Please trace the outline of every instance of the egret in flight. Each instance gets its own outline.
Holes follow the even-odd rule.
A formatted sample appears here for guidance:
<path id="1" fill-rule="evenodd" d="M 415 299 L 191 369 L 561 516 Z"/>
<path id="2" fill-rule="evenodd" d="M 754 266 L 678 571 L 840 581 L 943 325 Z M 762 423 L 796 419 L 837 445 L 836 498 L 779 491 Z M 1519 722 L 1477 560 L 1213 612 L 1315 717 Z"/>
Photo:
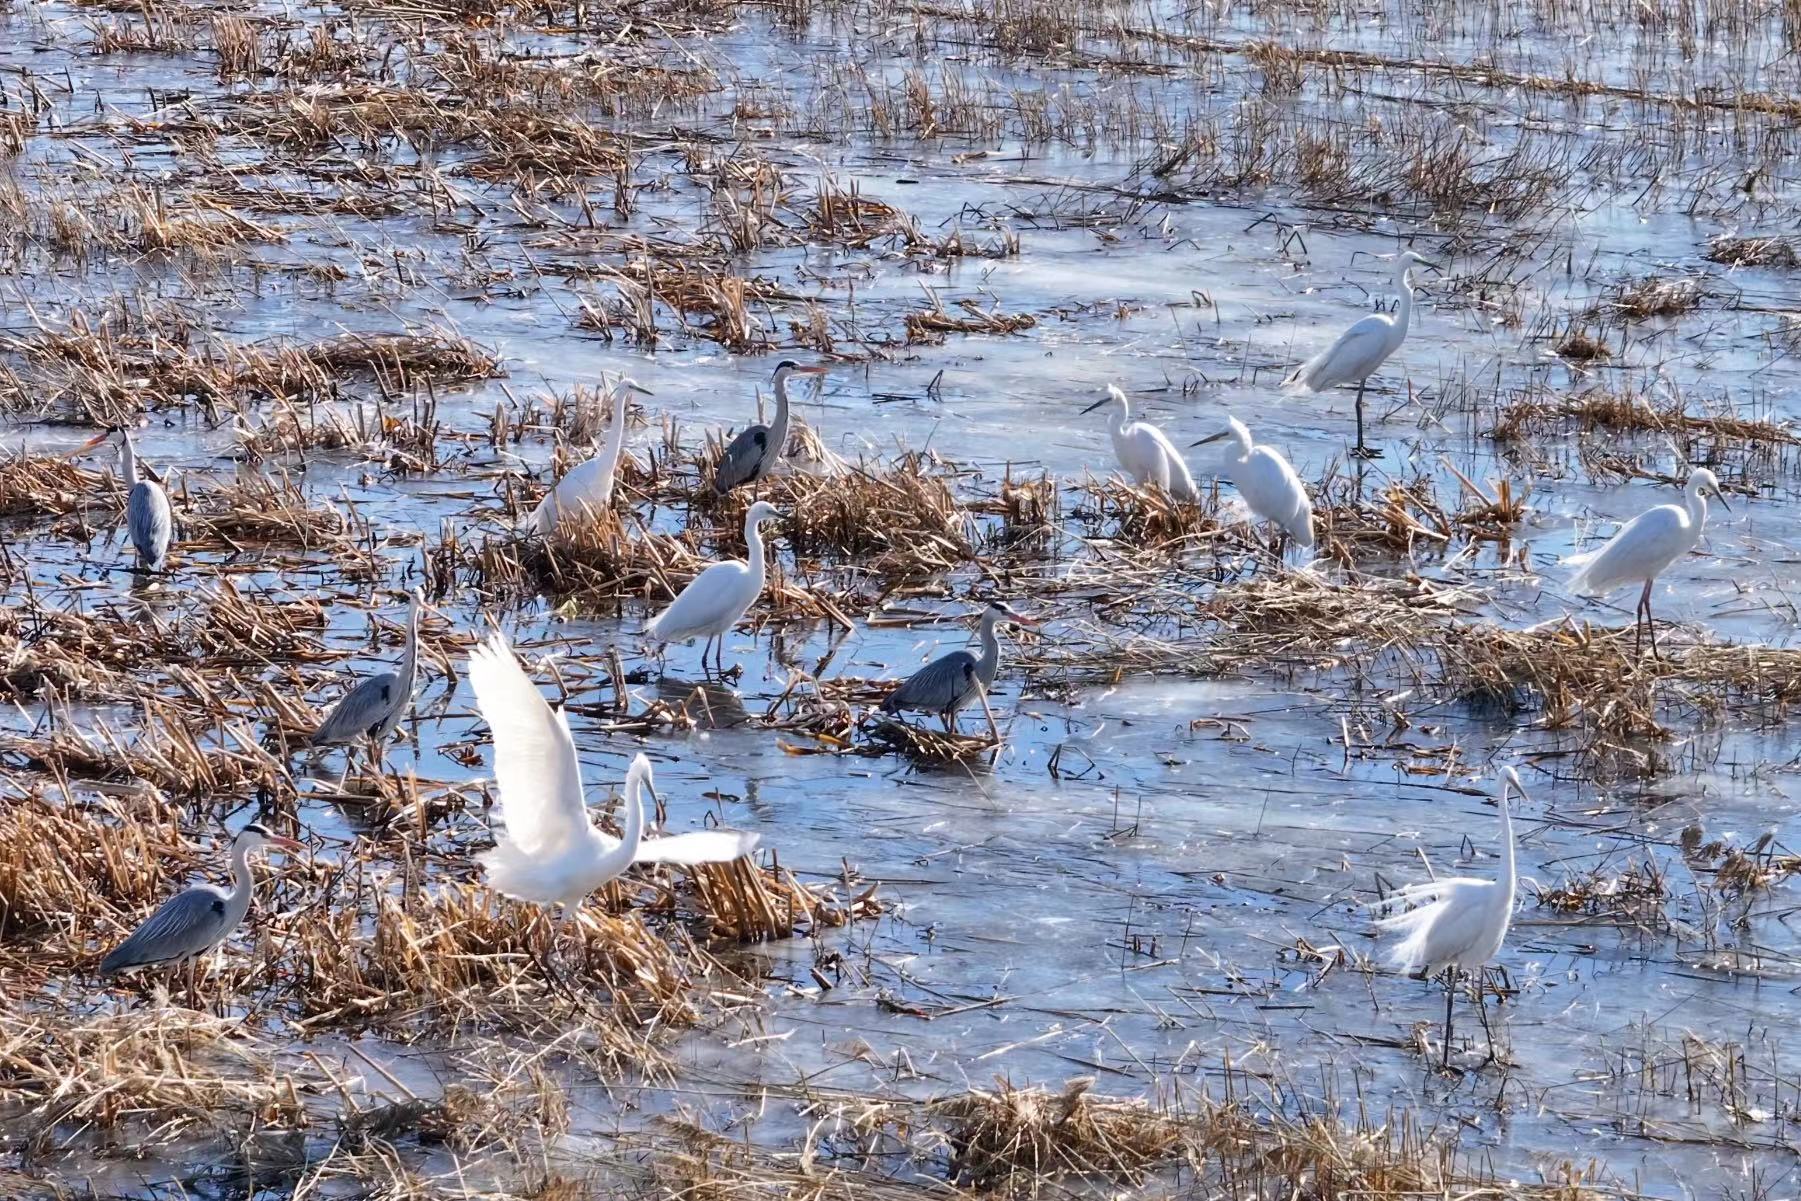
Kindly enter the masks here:
<path id="1" fill-rule="evenodd" d="M 1707 468 L 1697 468 L 1688 476 L 1683 504 L 1661 504 L 1640 514 L 1616 532 L 1600 549 L 1569 557 L 1565 563 L 1581 568 L 1569 583 L 1573 591 L 1583 595 L 1600 596 L 1624 584 L 1642 582 L 1643 586 L 1635 613 L 1635 655 L 1641 647 L 1641 630 L 1648 630 L 1653 657 L 1657 656 L 1656 632 L 1651 610 L 1651 595 L 1656 576 L 1696 546 L 1706 523 L 1709 496 L 1730 512 L 1715 475 Z"/>
<path id="2" fill-rule="evenodd" d="M 372 761 L 379 768 L 385 761 L 387 743 L 410 707 L 417 678 L 418 633 L 423 599 L 416 588 L 407 597 L 405 645 L 397 668 L 362 680 L 340 699 L 309 740 L 313 747 L 345 746 L 360 738 L 367 741 Z"/>
<path id="3" fill-rule="evenodd" d="M 627 405 L 630 393 L 652 394 L 629 378 L 621 378 L 610 392 L 611 423 L 605 442 L 596 455 L 568 471 L 556 485 L 547 492 L 525 523 L 527 530 L 547 536 L 561 523 L 589 520 L 609 506 L 625 438 Z"/>
<path id="4" fill-rule="evenodd" d="M 773 379 L 776 410 L 773 425 L 755 424 L 740 432 L 727 446 L 716 468 L 712 484 L 714 492 L 723 496 L 735 488 L 762 480 L 772 474 L 785 452 L 790 431 L 790 405 L 787 388 L 789 378 L 794 375 L 823 375 L 827 370 L 821 366 L 803 367 L 791 360 L 784 360 L 776 366 Z"/>
<path id="5" fill-rule="evenodd" d="M 1109 417 L 1109 428 L 1116 457 L 1122 470 L 1139 486 L 1156 485 L 1178 501 L 1193 502 L 1199 497 L 1191 475 L 1181 455 L 1166 435 L 1156 426 L 1146 422 L 1131 420 L 1129 399 L 1117 385 L 1108 384 L 1107 394 L 1083 410 L 1084 415 L 1111 403 L 1114 407 Z"/>
<path id="6" fill-rule="evenodd" d="M 1363 396 L 1367 380 L 1403 343 L 1409 331 L 1414 292 L 1411 269 L 1413 265 L 1435 266 L 1410 250 L 1399 255 L 1396 279 L 1399 302 L 1394 313 L 1369 314 L 1353 324 L 1328 348 L 1299 366 L 1283 382 L 1284 387 L 1294 391 L 1318 392 L 1344 384 L 1356 383 L 1357 444 L 1352 453 L 1359 458 L 1379 457 L 1382 452 L 1368 447 L 1364 441 Z"/>
<path id="7" fill-rule="evenodd" d="M 1266 445 L 1255 445 L 1247 427 L 1235 417 L 1227 415 L 1227 429 L 1192 443 L 1194 448 L 1226 439 L 1230 440 L 1221 474 L 1237 487 L 1247 506 L 1259 519 L 1273 523 L 1304 548 L 1311 548 L 1315 542 L 1312 526 L 1312 505 L 1305 488 L 1291 464 L 1280 452 Z"/>
<path id="8" fill-rule="evenodd" d="M 758 500 L 745 512 L 744 535 L 748 550 L 748 560 L 726 560 L 710 565 L 692 580 L 670 604 L 646 624 L 646 634 L 659 643 L 677 642 L 704 636 L 702 667 L 706 671 L 708 649 L 717 643 L 717 665 L 723 674 L 723 637 L 734 628 L 762 592 L 766 578 L 765 549 L 759 527 L 763 521 L 782 517 L 779 511 L 769 503 Z"/>
<path id="9" fill-rule="evenodd" d="M 493 850 L 479 857 L 489 882 L 500 893 L 520 900 L 563 907 L 562 920 L 570 918 L 588 895 L 623 874 L 634 862 L 691 865 L 730 861 L 752 852 L 760 840 L 757 834 L 716 829 L 645 839 L 642 791 L 655 792 L 651 765 L 642 753 L 633 758 L 625 780 L 621 839 L 598 829 L 588 818 L 578 757 L 565 712 L 551 707 L 526 675 L 503 637 L 495 634 L 470 654 L 468 673 L 482 716 L 492 731 L 494 776 L 505 830 Z"/>
<path id="10" fill-rule="evenodd" d="M 1499 953 L 1509 929 L 1516 896 L 1515 840 L 1508 808 L 1509 787 L 1524 801 L 1529 799 L 1513 767 L 1502 767 L 1498 800 L 1501 828 L 1501 862 L 1499 879 L 1451 877 L 1405 886 L 1378 904 L 1385 906 L 1398 902 L 1416 908 L 1376 921 L 1378 929 L 1406 936 L 1391 954 L 1391 962 L 1409 972 L 1423 971 L 1427 977 L 1443 973 L 1447 991 L 1442 1064 L 1449 1067 L 1453 1004 L 1459 973 L 1475 973 L 1478 1004 L 1482 997 L 1481 970 Z"/>
<path id="11" fill-rule="evenodd" d="M 881 710 L 891 714 L 912 711 L 938 714 L 947 732 L 954 732 L 957 712 L 990 690 L 999 671 L 1000 647 L 997 629 L 1002 621 L 1031 626 L 1038 624 L 1035 620 L 1018 613 L 1005 602 L 997 600 L 989 603 L 982 613 L 979 633 L 981 646 L 979 656 L 961 649 L 938 657 L 910 677 L 883 700 Z"/>
<path id="12" fill-rule="evenodd" d="M 197 960 L 220 943 L 244 920 L 250 904 L 253 884 L 249 863 L 250 856 L 266 845 L 293 852 L 302 849 L 300 842 L 270 833 L 263 825 L 253 822 L 245 826 L 232 841 L 231 858 L 234 883 L 230 890 L 204 883 L 185 889 L 161 905 L 129 938 L 105 956 L 100 965 L 101 974 L 109 975 L 142 966 L 187 966 L 190 1002 L 196 995 L 195 974 Z"/>
<path id="13" fill-rule="evenodd" d="M 128 492 L 126 518 L 128 535 L 137 555 L 140 569 L 160 572 L 165 566 L 173 535 L 172 506 L 163 485 L 153 478 L 141 477 L 135 445 L 130 433 L 122 429 L 118 431 L 120 439 L 119 459 L 122 479 Z M 102 433 L 89 440 L 82 449 L 99 446 L 111 437 L 111 433 Z"/>

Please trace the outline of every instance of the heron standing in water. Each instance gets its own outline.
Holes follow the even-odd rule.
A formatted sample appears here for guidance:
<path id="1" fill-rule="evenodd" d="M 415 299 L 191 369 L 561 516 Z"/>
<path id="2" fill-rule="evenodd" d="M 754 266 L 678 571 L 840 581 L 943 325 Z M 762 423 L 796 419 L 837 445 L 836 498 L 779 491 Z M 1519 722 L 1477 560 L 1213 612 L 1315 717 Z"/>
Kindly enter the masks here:
<path id="1" fill-rule="evenodd" d="M 155 479 L 140 475 L 138 458 L 134 442 L 128 431 L 121 429 L 117 432 L 120 439 L 119 460 L 122 480 L 127 491 L 126 521 L 129 538 L 137 553 L 139 570 L 159 572 L 165 568 L 173 534 L 172 506 L 163 485 Z M 89 440 L 82 449 L 98 447 L 111 437 L 112 433 L 102 433 Z"/>
<path id="2" fill-rule="evenodd" d="M 759 482 L 772 474 L 785 452 L 790 430 L 790 405 L 787 388 L 789 378 L 794 375 L 824 375 L 827 369 L 821 367 L 803 367 L 791 360 L 782 360 L 775 369 L 774 384 L 776 411 L 773 424 L 755 424 L 739 433 L 727 446 L 716 468 L 712 484 L 715 493 L 722 496 L 741 485 Z"/>
<path id="3" fill-rule="evenodd" d="M 1017 612 L 1004 601 L 990 601 L 982 613 L 979 632 L 981 647 L 979 656 L 966 650 L 958 650 L 942 655 L 917 671 L 883 700 L 881 709 L 894 715 L 906 710 L 938 714 L 947 732 L 954 732 L 957 712 L 987 693 L 996 678 L 1000 661 L 1000 644 L 996 629 L 1004 621 L 1032 627 L 1038 622 Z"/>
<path id="4" fill-rule="evenodd" d="M 1170 439 L 1156 425 L 1131 419 L 1129 400 L 1124 391 L 1109 383 L 1105 395 L 1082 411 L 1085 415 L 1111 403 L 1114 407 L 1109 416 L 1109 430 L 1117 462 L 1138 486 L 1158 486 L 1179 502 L 1194 502 L 1198 496 L 1189 468 Z"/>
<path id="5" fill-rule="evenodd" d="M 1228 415 L 1225 430 L 1194 442 L 1191 449 L 1226 439 L 1230 442 L 1221 474 L 1236 486 L 1250 511 L 1261 520 L 1271 522 L 1303 548 L 1311 548 L 1315 541 L 1312 525 L 1313 512 L 1310 499 L 1294 468 L 1280 452 L 1268 446 L 1254 444 L 1250 430 L 1235 417 Z"/>
<path id="6" fill-rule="evenodd" d="M 407 596 L 406 633 L 403 653 L 398 668 L 362 680 L 341 698 L 311 737 L 310 742 L 313 747 L 345 746 L 361 738 L 367 742 L 372 762 L 378 770 L 384 765 L 388 741 L 410 707 L 417 677 L 418 632 L 423 598 L 415 588 Z"/>

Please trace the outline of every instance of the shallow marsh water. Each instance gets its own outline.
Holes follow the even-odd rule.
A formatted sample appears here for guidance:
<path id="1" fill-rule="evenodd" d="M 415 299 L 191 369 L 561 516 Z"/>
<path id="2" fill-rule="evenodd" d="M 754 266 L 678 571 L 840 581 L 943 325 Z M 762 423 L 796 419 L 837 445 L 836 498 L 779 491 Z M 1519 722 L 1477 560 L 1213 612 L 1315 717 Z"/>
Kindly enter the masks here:
<path id="1" fill-rule="evenodd" d="M 12 168 L 33 205 L 12 231 L 0 298 L 15 336 L 130 298 L 239 343 L 438 325 L 496 352 L 505 378 L 431 389 L 448 461 L 440 472 L 396 472 L 356 452 L 270 458 L 318 505 L 351 504 L 376 533 L 382 581 L 348 580 L 326 556 L 188 555 L 182 570 L 220 567 L 244 590 L 393 602 L 447 522 L 468 542 L 502 529 L 501 476 L 550 463 L 546 438 L 497 452 L 482 439 L 492 409 L 626 372 L 650 389 L 640 455 L 670 418 L 686 443 L 749 419 L 775 359 L 791 353 L 804 301 L 750 306 L 768 352 L 732 355 L 663 307 L 654 350 L 576 327 L 582 304 L 609 306 L 631 237 L 698 244 L 721 213 L 679 140 L 780 161 L 789 237 L 724 257 L 731 272 L 818 302 L 832 331 L 834 371 L 796 412 L 847 460 L 928 448 L 968 469 L 971 492 L 1044 470 L 1066 483 L 1112 467 L 1101 420 L 1078 414 L 1111 381 L 1184 446 L 1239 413 L 1309 481 L 1354 479 L 1361 497 L 1420 474 L 1453 498 L 1462 474 L 1531 491 L 1515 541 L 1359 561 L 1359 569 L 1479 589 L 1475 617 L 1523 628 L 1572 612 L 1619 624 L 1631 608 L 1579 606 L 1556 560 L 1674 491 L 1623 475 L 1683 473 L 1667 439 L 1562 430 L 1499 445 L 1487 433 L 1519 398 L 1625 387 L 1788 424 L 1800 414 L 1785 341 L 1793 271 L 1730 269 L 1703 258 L 1710 238 L 1748 226 L 1786 234 L 1791 174 L 1780 118 L 1467 82 L 1405 65 L 1416 58 L 1684 96 L 1726 86 L 1776 95 L 1795 86 L 1779 30 L 1709 32 L 1686 57 L 1621 13 L 1587 11 L 1598 38 L 1572 44 L 1573 12 L 1503 20 L 1482 5 L 1442 22 L 1402 4 L 1371 22 L 1326 6 L 1287 33 L 1286 8 L 1101 6 L 1122 25 L 1237 43 L 1268 37 L 1395 60 L 1281 91 L 1246 54 L 1110 37 L 1084 9 L 1073 48 L 999 46 L 985 23 L 853 7 L 783 23 L 755 7 L 722 7 L 717 32 L 633 36 L 634 63 L 700 64 L 717 82 L 698 97 L 594 119 L 634 138 L 633 214 L 593 219 L 542 178 L 481 176 L 460 147 L 332 143 L 285 158 L 230 124 L 255 93 L 308 96 L 331 82 L 220 82 L 203 20 L 187 50 L 93 54 L 95 30 L 144 20 L 45 3 L 0 9 L 0 80 L 16 105 L 36 91 L 51 105 Z M 1792 886 L 1728 897 L 1680 843 L 1687 828 L 1732 847 L 1792 844 L 1798 806 L 1790 728 L 1722 719 L 1678 728 L 1646 779 L 1588 779 L 1563 731 L 1411 688 L 1405 662 L 1370 677 L 1311 664 L 1062 688 L 1056 674 L 1004 672 L 996 711 L 1008 738 L 994 765 L 921 770 L 900 759 L 790 753 L 794 739 L 752 723 L 789 685 L 786 661 L 892 677 L 967 636 L 949 620 L 913 628 L 740 630 L 726 645 L 743 678 L 709 689 L 699 730 L 630 740 L 573 721 L 591 791 L 609 790 L 636 749 L 652 753 L 676 829 L 704 820 L 755 830 L 802 879 L 878 886 L 886 914 L 802 940 L 718 952 L 757 984 L 756 998 L 677 1037 L 673 1080 L 563 1078 L 577 1117 L 569 1151 L 669 1112 L 787 1153 L 809 1137 L 815 1094 L 914 1096 L 1096 1076 L 1096 1091 L 1162 1101 L 1252 1084 L 1284 1109 L 1400 1114 L 1512 1177 L 1556 1176 L 1570 1160 L 1655 1197 L 1742 1191 L 1792 1166 L 1797 1101 Z M 1427 869 L 1493 872 L 1497 813 L 1485 800 L 1493 761 L 1523 763 L 1521 872 L 1543 888 L 1652 863 L 1665 884 L 1658 922 L 1566 913 L 1526 897 L 1502 962 L 1517 993 L 1490 1010 L 1501 1062 L 1482 1066 L 1481 1027 L 1460 1000 L 1456 1076 L 1435 1073 L 1413 1035 L 1443 1012 L 1438 989 L 1375 971 L 1365 903 Z M 1659 615 L 1714 638 L 1792 646 L 1795 459 L 1788 445 L 1749 451 L 1700 438 L 1720 455 L 1734 506 L 1657 592 Z M 242 177 L 317 195 L 366 195 L 391 163 L 418 189 L 392 218 L 259 214 L 286 239 L 233 245 L 218 264 L 96 241 L 77 256 L 43 224 L 50 205 L 84 208 L 99 229 L 130 224 L 108 195 L 128 179 L 176 198 Z M 1315 121 L 1353 157 L 1411 153 L 1408 129 L 1467 120 L 1472 175 L 1532 142 L 1561 176 L 1500 214 L 1455 212 L 1348 169 L 1332 191 L 1273 160 Z M 1406 244 L 1443 265 L 1421 294 L 1412 335 L 1368 396 L 1383 460 L 1347 464 L 1351 394 L 1281 398 L 1280 376 L 1389 292 L 1394 251 Z M 905 211 L 925 238 L 1019 239 L 1018 254 L 990 259 L 835 245 L 801 223 L 825 177 Z M 635 605 L 620 618 L 536 605 L 488 609 L 458 592 L 438 608 L 465 629 L 492 616 L 534 654 L 619 647 L 629 668 L 654 670 Z M 84 541 L 38 522 L 8 530 L 35 587 L 87 607 L 121 602 L 126 586 L 117 531 Z M 448 753 L 477 734 L 468 690 L 430 667 L 396 765 L 473 798 L 481 772 Z M 174 479 L 231 476 L 234 434 L 195 406 L 148 415 L 141 453 Z M 1655 274 L 1696 279 L 1700 305 L 1668 318 L 1580 318 L 1619 282 Z M 902 319 L 935 303 L 1035 317 L 1029 330 L 908 343 Z M 459 1075 L 459 1047 L 362 1041 L 361 1050 L 422 1092 Z M 589 39 L 525 26 L 465 36 L 537 56 L 598 53 Z M 357 671 L 393 656 L 347 604 L 323 637 Z M 676 648 L 636 697 L 683 700 L 699 681 L 695 648 Z M 349 41 L 395 15 L 251 14 Z M 359 828 L 356 813 L 316 799 L 299 810 L 325 855 Z M 886 110 L 911 71 L 944 115 L 931 137 Z M 23 415 L 7 436 L 33 451 L 72 448 L 91 432 Z M 1613 344 L 1614 356 L 1579 367 L 1552 353 L 1570 320 Z M 116 1172 L 118 1192 L 184 1176 L 178 1158 Z M 1169 569 L 1170 587 L 1206 592 L 1215 565 L 1192 555 Z M 1060 599 L 1041 643 L 1106 616 Z M 314 1049 L 378 1094 L 393 1089 L 325 1038 Z M 953 619 L 988 582 L 966 573 L 932 606 Z M 348 389 L 370 412 L 425 404 L 423 387 L 385 402 L 367 383 Z M 197 166 L 193 113 L 222 122 L 212 162 Z M 147 602 L 167 618 L 197 600 L 180 584 Z M 1199 148 L 1163 177 L 1146 170 L 1191 138 Z M 604 210 L 613 185 L 588 182 L 581 203 Z M 1394 128 L 1366 143 L 1341 132 L 1364 121 Z M 346 272 L 334 283 L 294 273 L 328 263 Z M 86 712 L 129 731 L 130 712 Z"/>

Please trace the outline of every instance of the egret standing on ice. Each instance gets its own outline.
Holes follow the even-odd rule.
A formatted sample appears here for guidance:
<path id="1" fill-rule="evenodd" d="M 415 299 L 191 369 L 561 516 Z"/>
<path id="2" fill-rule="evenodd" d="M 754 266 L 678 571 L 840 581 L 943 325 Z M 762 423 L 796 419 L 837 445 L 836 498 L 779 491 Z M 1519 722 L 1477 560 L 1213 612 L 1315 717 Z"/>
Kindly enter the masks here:
<path id="1" fill-rule="evenodd" d="M 1083 410 L 1084 415 L 1109 404 L 1115 406 L 1110 416 L 1110 433 L 1117 460 L 1122 470 L 1140 486 L 1156 485 L 1178 501 L 1191 502 L 1199 497 L 1188 468 L 1179 452 L 1159 428 L 1147 422 L 1131 420 L 1129 398 L 1120 388 L 1109 383 L 1106 395 Z"/>
<path id="2" fill-rule="evenodd" d="M 135 445 L 128 431 L 120 430 L 119 458 L 123 483 L 128 491 L 126 518 L 129 538 L 136 551 L 140 569 L 159 572 L 164 568 L 173 533 L 172 507 L 162 483 L 150 478 L 140 478 Z M 82 449 L 92 448 L 106 442 L 111 435 L 104 432 L 89 440 Z"/>
<path id="3" fill-rule="evenodd" d="M 1383 452 L 1367 447 L 1364 440 L 1363 397 L 1367 379 L 1400 347 L 1408 334 L 1414 295 L 1411 265 L 1434 266 L 1413 252 L 1405 250 L 1399 257 L 1396 286 L 1400 299 L 1394 314 L 1374 313 L 1354 323 L 1329 347 L 1297 368 L 1283 381 L 1284 387 L 1295 391 L 1316 392 L 1344 384 L 1357 384 L 1356 403 L 1357 441 L 1353 454 L 1360 458 L 1377 457 Z"/>
<path id="4" fill-rule="evenodd" d="M 633 758 L 624 784 L 623 838 L 615 838 L 590 823 L 584 799 L 580 764 L 565 712 L 551 707 L 525 674 L 503 637 L 496 634 L 470 654 L 469 676 L 482 716 L 492 730 L 494 774 L 505 831 L 480 859 L 492 888 L 518 900 L 563 906 L 562 921 L 572 916 L 586 897 L 625 872 L 634 863 L 696 864 L 731 861 L 751 852 L 760 840 L 756 834 L 717 829 L 646 839 L 641 791 L 654 789 L 651 765 L 642 753 Z"/>
<path id="5" fill-rule="evenodd" d="M 772 474 L 785 452 L 790 430 L 790 407 L 787 389 L 788 379 L 793 375 L 823 375 L 827 370 L 822 367 L 803 367 L 790 360 L 782 360 L 775 369 L 774 386 L 776 410 L 773 425 L 755 424 L 740 432 L 726 448 L 716 468 L 712 486 L 715 493 L 723 495 L 742 485 L 759 481 Z"/>
<path id="6" fill-rule="evenodd" d="M 1311 503 L 1304 486 L 1292 466 L 1281 453 L 1268 446 L 1254 445 L 1250 431 L 1240 420 L 1228 415 L 1227 429 L 1191 444 L 1197 447 L 1225 439 L 1231 439 L 1223 475 L 1236 485 L 1250 510 L 1259 518 L 1273 523 L 1293 538 L 1303 549 L 1314 546 Z"/>
<path id="7" fill-rule="evenodd" d="M 423 599 L 414 589 L 407 597 L 406 638 L 401 660 L 396 670 L 381 673 L 360 682 L 339 701 L 312 736 L 311 745 L 318 747 L 346 745 L 360 737 L 367 740 L 373 762 L 379 767 L 385 760 L 387 742 L 410 707 L 417 677 L 416 669 L 419 622 Z"/>
<path id="8" fill-rule="evenodd" d="M 905 710 L 935 713 L 942 719 L 947 733 L 953 731 L 957 713 L 991 688 L 998 672 L 1001 651 L 996 627 L 1005 620 L 1024 625 L 1036 625 L 1036 621 L 1018 613 L 1004 602 L 996 600 L 989 603 L 983 612 L 980 625 L 981 652 L 979 657 L 966 650 L 957 650 L 941 656 L 916 672 L 884 699 L 880 708 L 893 715 Z"/>
<path id="9" fill-rule="evenodd" d="M 766 577 L 765 550 L 759 527 L 762 522 L 782 516 L 772 504 L 759 501 L 750 506 L 745 516 L 744 535 L 748 550 L 748 561 L 728 560 L 712 564 L 693 579 L 669 605 L 646 624 L 646 634 L 661 643 L 682 641 L 704 635 L 702 666 L 705 672 L 707 650 L 717 638 L 717 664 L 723 674 L 723 640 L 762 592 Z"/>
<path id="10" fill-rule="evenodd" d="M 1600 549 L 1567 558 L 1565 563 L 1581 567 L 1569 583 L 1573 591 L 1585 595 L 1601 595 L 1625 583 L 1644 583 L 1635 614 L 1635 654 L 1641 648 L 1641 630 L 1648 630 L 1653 657 L 1657 656 L 1655 627 L 1651 611 L 1651 593 L 1656 576 L 1695 546 L 1704 530 L 1709 495 L 1730 512 L 1715 475 L 1706 468 L 1697 468 L 1687 477 L 1684 504 L 1666 504 L 1651 508 L 1627 523 Z"/>
<path id="11" fill-rule="evenodd" d="M 1501 863 L 1499 879 L 1452 877 L 1406 886 L 1379 904 L 1388 905 L 1398 902 L 1419 907 L 1376 921 L 1383 932 L 1398 932 L 1407 936 L 1392 952 L 1391 961 L 1410 972 L 1423 970 L 1427 976 L 1444 973 L 1447 992 L 1442 1063 L 1449 1067 L 1452 1010 L 1459 973 L 1476 973 L 1477 1000 L 1482 1004 L 1481 970 L 1499 953 L 1509 929 L 1516 895 L 1515 841 L 1508 806 L 1509 786 L 1524 800 L 1529 799 L 1513 767 L 1502 767 L 1498 799 L 1501 821 Z"/>
<path id="12" fill-rule="evenodd" d="M 561 523 L 589 520 L 609 506 L 625 437 L 628 394 L 634 392 L 646 395 L 652 394 L 629 378 L 621 378 L 610 393 L 611 425 L 602 448 L 596 455 L 568 471 L 542 499 L 527 520 L 526 529 L 547 536 Z"/>
<path id="13" fill-rule="evenodd" d="M 187 965 L 190 1000 L 195 994 L 195 967 L 197 959 L 222 942 L 244 920 L 250 904 L 253 885 L 249 864 L 249 856 L 266 844 L 293 852 L 303 848 L 297 841 L 274 835 L 257 822 L 246 825 L 234 839 L 231 848 L 234 885 L 229 890 L 205 883 L 184 890 L 161 905 L 128 939 L 105 956 L 99 968 L 104 976 L 140 966 Z"/>

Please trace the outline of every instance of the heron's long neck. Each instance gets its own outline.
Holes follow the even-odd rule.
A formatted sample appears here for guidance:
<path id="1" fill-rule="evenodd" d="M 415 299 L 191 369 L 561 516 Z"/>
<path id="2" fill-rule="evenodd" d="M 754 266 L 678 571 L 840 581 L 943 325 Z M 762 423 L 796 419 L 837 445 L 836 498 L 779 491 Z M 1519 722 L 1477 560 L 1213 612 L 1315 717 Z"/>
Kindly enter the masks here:
<path id="1" fill-rule="evenodd" d="M 121 466 L 124 485 L 128 491 L 134 488 L 139 481 L 135 451 L 128 438 L 122 443 L 121 458 Z"/>
<path id="2" fill-rule="evenodd" d="M 1699 487 L 1690 489 L 1686 498 L 1686 506 L 1690 515 L 1692 532 L 1698 538 L 1704 526 L 1708 512 L 1707 500 Z"/>
<path id="3" fill-rule="evenodd" d="M 240 911 L 247 910 L 253 885 L 253 879 L 249 865 L 250 843 L 244 839 L 234 843 L 232 856 L 233 886 L 228 899 L 228 908 Z"/>
<path id="4" fill-rule="evenodd" d="M 1500 793 L 1500 800 L 1502 835 L 1502 857 L 1500 882 L 1508 901 L 1507 911 L 1511 913 L 1517 886 L 1515 839 L 1509 809 L 1510 786 L 1504 781 Z"/>
<path id="5" fill-rule="evenodd" d="M 766 576 L 765 550 L 760 530 L 760 521 L 747 517 L 744 529 L 744 533 L 747 545 L 747 562 L 753 577 L 758 581 L 759 589 Z"/>
<path id="6" fill-rule="evenodd" d="M 409 693 L 416 680 L 416 672 L 419 625 L 420 621 L 418 605 L 414 604 L 409 607 L 408 628 L 401 666 L 399 673 L 404 680 Z"/>
<path id="7" fill-rule="evenodd" d="M 787 388 L 787 375 L 783 373 L 777 375 L 774 384 L 776 403 L 776 413 L 769 432 L 769 445 L 772 454 L 779 459 L 785 451 L 788 439 L 790 426 L 790 405 Z"/>
<path id="8" fill-rule="evenodd" d="M 996 630 L 997 620 L 993 614 L 985 614 L 980 627 L 981 651 L 977 664 L 977 672 L 985 687 L 991 685 L 998 672 L 1000 649 L 1000 645 Z"/>

